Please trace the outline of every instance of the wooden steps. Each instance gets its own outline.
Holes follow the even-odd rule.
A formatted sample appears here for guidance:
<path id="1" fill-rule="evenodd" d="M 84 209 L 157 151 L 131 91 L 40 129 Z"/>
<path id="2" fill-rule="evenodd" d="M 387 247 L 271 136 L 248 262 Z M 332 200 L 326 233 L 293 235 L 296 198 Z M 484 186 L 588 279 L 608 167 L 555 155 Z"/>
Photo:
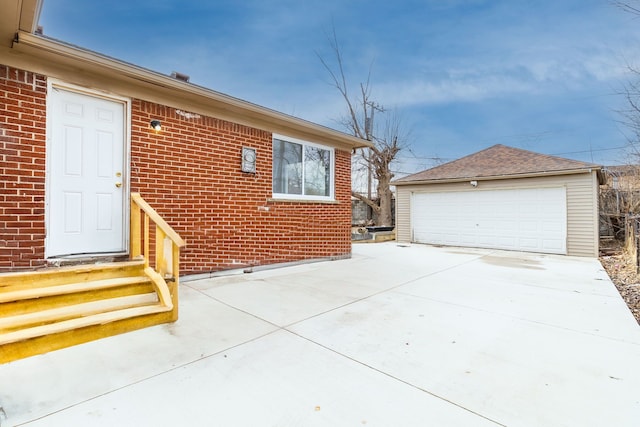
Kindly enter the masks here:
<path id="1" fill-rule="evenodd" d="M 105 279 L 85 282 L 65 284 L 56 286 L 52 286 L 33 288 L 28 288 L 9 290 L 0 294 L 0 303 L 47 297 L 49 296 L 62 295 L 112 288 L 139 283 L 148 283 L 149 279 L 145 277 L 121 277 L 123 278 Z"/>
<path id="2" fill-rule="evenodd" d="M 46 324 L 53 322 L 60 322 L 75 318 L 84 317 L 106 312 L 110 312 L 133 307 L 157 304 L 158 300 L 156 293 L 151 293 L 147 294 L 135 295 L 123 297 L 118 297 L 105 300 L 101 300 L 62 307 L 9 316 L 0 317 L 0 332 L 4 332 Z M 4 336 L 0 336 L 0 345 L 11 341 Z"/>
<path id="3" fill-rule="evenodd" d="M 133 317 L 161 313 L 167 311 L 166 307 L 155 305 L 150 306 L 134 307 L 110 312 L 100 313 L 84 317 L 77 318 L 29 328 L 7 333 L 0 336 L 0 345 L 8 344 L 18 342 L 32 338 L 40 337 L 70 331 L 77 329 L 91 326 L 102 325 L 121 320 L 125 320 Z"/>
<path id="4" fill-rule="evenodd" d="M 6 362 L 137 329 L 177 320 L 177 286 L 175 282 L 166 283 L 162 277 L 145 267 L 143 262 L 110 263 L 45 269 L 31 272 L 0 274 L 0 363 Z"/>

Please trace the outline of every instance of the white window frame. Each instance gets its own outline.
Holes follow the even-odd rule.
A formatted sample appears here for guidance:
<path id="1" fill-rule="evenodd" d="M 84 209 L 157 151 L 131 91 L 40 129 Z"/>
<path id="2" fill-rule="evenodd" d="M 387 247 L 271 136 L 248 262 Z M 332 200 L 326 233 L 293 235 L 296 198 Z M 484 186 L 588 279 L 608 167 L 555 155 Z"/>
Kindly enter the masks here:
<path id="1" fill-rule="evenodd" d="M 273 191 L 273 172 L 272 175 L 272 197 L 275 199 L 302 200 L 335 201 L 335 149 L 332 147 L 299 139 L 277 134 L 272 134 L 272 158 L 273 160 L 274 143 L 276 139 L 286 142 L 301 145 L 303 154 L 302 171 L 302 184 L 303 192 L 305 185 L 304 181 L 305 177 L 304 152 L 305 147 L 312 147 L 328 151 L 330 154 L 330 171 L 329 196 L 308 195 L 302 194 L 277 193 Z M 272 161 L 272 168 L 274 165 Z"/>

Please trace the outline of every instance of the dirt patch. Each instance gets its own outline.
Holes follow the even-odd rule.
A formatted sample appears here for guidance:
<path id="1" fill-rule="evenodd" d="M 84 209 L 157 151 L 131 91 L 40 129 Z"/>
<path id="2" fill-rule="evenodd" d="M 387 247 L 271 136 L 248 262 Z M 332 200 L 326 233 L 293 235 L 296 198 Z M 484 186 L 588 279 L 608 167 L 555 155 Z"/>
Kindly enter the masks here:
<path id="1" fill-rule="evenodd" d="M 620 242 L 613 240 L 614 241 L 601 242 L 601 254 L 599 259 L 609 276 L 639 324 L 640 324 L 640 274 L 638 274 L 635 263 L 624 251 Z"/>

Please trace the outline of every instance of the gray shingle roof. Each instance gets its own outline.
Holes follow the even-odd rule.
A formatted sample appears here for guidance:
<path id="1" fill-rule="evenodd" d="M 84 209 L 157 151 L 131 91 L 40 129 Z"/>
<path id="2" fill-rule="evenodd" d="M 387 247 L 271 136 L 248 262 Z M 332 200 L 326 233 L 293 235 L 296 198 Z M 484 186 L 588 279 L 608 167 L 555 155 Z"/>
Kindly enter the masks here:
<path id="1" fill-rule="evenodd" d="M 542 154 L 498 144 L 481 151 L 427 170 L 410 175 L 394 181 L 393 184 L 409 184 L 415 182 L 446 180 L 513 177 L 544 173 L 602 169 L 599 165 L 588 163 Z"/>

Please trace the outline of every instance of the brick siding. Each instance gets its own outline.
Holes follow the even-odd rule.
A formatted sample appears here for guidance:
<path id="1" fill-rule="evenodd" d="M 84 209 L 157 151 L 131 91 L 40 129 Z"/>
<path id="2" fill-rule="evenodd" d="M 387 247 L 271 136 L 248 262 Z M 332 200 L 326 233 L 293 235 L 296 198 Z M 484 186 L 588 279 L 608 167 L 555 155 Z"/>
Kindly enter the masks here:
<path id="1" fill-rule="evenodd" d="M 44 221 L 45 177 L 46 80 L 44 76 L 0 65 L 0 270 L 30 268 L 43 265 L 45 230 Z"/>
<path id="2" fill-rule="evenodd" d="M 130 191 L 139 192 L 188 243 L 181 253 L 181 272 L 187 274 L 318 258 L 347 256 L 351 253 L 350 230 L 350 152 L 336 149 L 335 180 L 336 203 L 314 203 L 271 200 L 272 162 L 271 133 L 257 129 L 140 100 L 132 99 Z M 44 203 L 45 109 L 46 77 L 0 66 L 0 136 L 3 180 L 0 184 L 0 270 L 33 267 L 44 264 Z M 255 147 L 257 155 L 257 174 L 241 173 L 241 147 Z M 156 133 L 149 125 L 152 119 L 162 120 L 162 130 Z"/>

